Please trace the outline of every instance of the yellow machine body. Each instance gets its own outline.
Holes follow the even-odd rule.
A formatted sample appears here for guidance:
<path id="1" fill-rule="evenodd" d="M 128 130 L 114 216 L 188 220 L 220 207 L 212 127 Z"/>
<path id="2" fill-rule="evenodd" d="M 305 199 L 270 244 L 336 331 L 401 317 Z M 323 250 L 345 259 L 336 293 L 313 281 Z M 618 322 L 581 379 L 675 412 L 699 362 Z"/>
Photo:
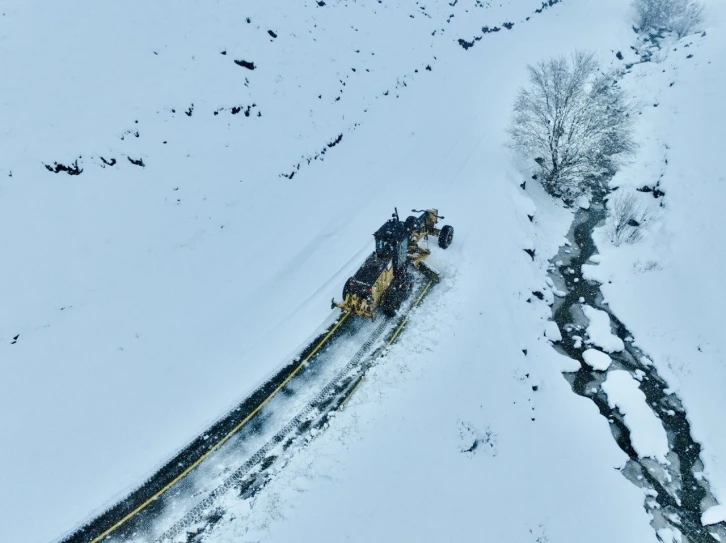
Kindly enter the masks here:
<path id="1" fill-rule="evenodd" d="M 398 309 L 412 287 L 412 279 L 409 271 L 410 267 L 418 269 L 434 281 L 440 280 L 437 274 L 422 262 L 431 254 L 426 243 L 430 235 L 439 236 L 439 247 L 447 248 L 453 238 L 453 228 L 448 225 L 439 230 L 436 226 L 441 217 L 436 209 L 423 210 L 419 216 L 409 216 L 405 221 L 400 221 L 397 212 L 374 235 L 376 242 L 376 250 L 367 259 L 354 276 L 348 279 L 343 291 L 343 300 L 339 302 L 332 301 L 331 305 L 344 311 L 368 318 L 375 318 L 375 310 L 380 307 L 388 314 Z"/>

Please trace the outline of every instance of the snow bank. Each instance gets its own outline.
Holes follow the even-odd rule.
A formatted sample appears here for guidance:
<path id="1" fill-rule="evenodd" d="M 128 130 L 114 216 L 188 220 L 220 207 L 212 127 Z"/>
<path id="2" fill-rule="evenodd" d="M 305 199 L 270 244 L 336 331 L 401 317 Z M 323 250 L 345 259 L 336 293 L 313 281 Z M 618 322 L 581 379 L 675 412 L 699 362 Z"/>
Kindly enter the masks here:
<path id="1" fill-rule="evenodd" d="M 588 349 L 583 352 L 583 358 L 586 364 L 599 371 L 604 371 L 608 369 L 612 361 L 609 355 L 595 349 Z"/>
<path id="2" fill-rule="evenodd" d="M 552 321 L 548 321 L 545 325 L 545 337 L 553 342 L 558 342 L 562 340 L 562 336 L 559 328 L 556 322 Z"/>
<path id="3" fill-rule="evenodd" d="M 669 528 L 662 528 L 657 531 L 657 535 L 662 543 L 682 543 L 682 538 L 680 533 L 673 529 Z"/>
<path id="4" fill-rule="evenodd" d="M 642 241 L 613 248 L 603 229 L 596 238 L 602 268 L 587 274 L 603 282 L 602 291 L 612 310 L 634 335 L 638 344 L 650 357 L 660 373 L 681 399 L 687 412 L 694 439 L 701 444 L 705 475 L 719 501 L 726 502 L 726 433 L 723 429 L 723 415 L 726 411 L 726 370 L 723 338 L 726 319 L 726 289 L 722 287 L 726 255 L 726 223 L 723 219 L 723 204 L 726 199 L 726 186 L 724 182 L 723 149 L 726 138 L 726 123 L 713 121 L 726 118 L 726 102 L 716 90 L 726 88 L 726 3 L 719 0 L 706 0 L 705 35 L 695 34 L 665 44 L 656 62 L 635 64 L 622 80 L 623 89 L 642 107 L 635 128 L 639 150 L 633 161 L 621 169 L 613 181 L 626 191 L 647 190 L 635 193 L 656 212 Z"/>
<path id="5" fill-rule="evenodd" d="M 587 329 L 587 333 L 592 343 L 607 352 L 618 352 L 624 350 L 624 344 L 621 339 L 611 332 L 611 325 L 609 316 L 605 311 L 599 310 L 587 305 L 583 304 L 582 309 L 589 322 Z"/>
<path id="6" fill-rule="evenodd" d="M 711 507 L 704 512 L 701 517 L 701 521 L 704 526 L 718 523 L 722 522 L 726 522 L 726 505 L 716 505 Z"/>
<path id="7" fill-rule="evenodd" d="M 618 408 L 623 415 L 625 423 L 631 432 L 630 439 L 634 449 L 641 458 L 651 457 L 665 463 L 668 450 L 668 439 L 662 424 L 647 403 L 645 395 L 639 388 L 638 382 L 625 370 L 616 370 L 608 373 L 606 380 L 601 386 L 607 395 L 610 408 Z"/>
<path id="8" fill-rule="evenodd" d="M 568 356 L 561 355 L 556 359 L 556 363 L 555 367 L 560 371 L 564 373 L 573 373 L 579 371 L 581 368 L 581 364 L 575 359 L 571 358 Z"/>
<path id="9" fill-rule="evenodd" d="M 581 267 L 582 276 L 585 280 L 598 282 L 602 284 L 607 282 L 607 278 L 604 274 L 606 269 L 596 264 L 583 264 Z"/>

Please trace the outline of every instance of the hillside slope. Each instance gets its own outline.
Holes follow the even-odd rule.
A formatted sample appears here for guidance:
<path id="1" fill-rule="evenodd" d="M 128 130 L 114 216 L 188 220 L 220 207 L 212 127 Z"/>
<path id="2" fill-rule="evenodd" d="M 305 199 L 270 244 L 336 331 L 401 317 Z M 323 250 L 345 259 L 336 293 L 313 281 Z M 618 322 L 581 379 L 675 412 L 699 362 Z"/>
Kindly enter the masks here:
<path id="1" fill-rule="evenodd" d="M 642 506 L 644 495 L 617 472 L 626 460 L 596 408 L 570 391 L 560 372 L 572 368 L 545 337 L 548 306 L 528 303 L 533 291 L 548 291 L 544 273 L 572 218 L 530 183 L 523 194 L 519 169 L 503 145 L 513 96 L 526 77 L 524 66 L 545 56 L 588 47 L 608 61 L 632 39 L 626 2 L 457 1 L 428 5 L 414 1 L 265 3 L 250 7 L 226 0 L 207 5 L 185 1 L 171 9 L 134 1 L 116 5 L 78 0 L 60 5 L 37 0 L 4 6 L 0 24 L 0 73 L 13 74 L 0 83 L 0 117 L 9 121 L 0 134 L 0 300 L 0 428 L 8 444 L 0 453 L 0 541 L 54 541 L 119 499 L 291 358 L 330 316 L 330 301 L 372 248 L 371 233 L 393 210 L 436 206 L 456 228 L 454 246 L 433 256 L 445 278 L 414 317 L 406 334 L 373 371 L 345 411 L 254 500 L 225 497 L 226 517 L 208 536 L 209 541 L 302 540 L 425 540 L 500 539 L 519 542 L 570 541 L 656 541 Z M 137 537 L 149 542 L 156 528 Z"/>

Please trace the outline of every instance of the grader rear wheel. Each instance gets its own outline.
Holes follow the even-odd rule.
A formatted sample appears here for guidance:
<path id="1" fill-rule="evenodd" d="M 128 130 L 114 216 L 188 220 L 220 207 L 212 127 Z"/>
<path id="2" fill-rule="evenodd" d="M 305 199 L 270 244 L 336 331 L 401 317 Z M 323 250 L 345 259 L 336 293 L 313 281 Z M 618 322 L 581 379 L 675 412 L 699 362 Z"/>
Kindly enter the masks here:
<path id="1" fill-rule="evenodd" d="M 441 230 L 438 239 L 438 244 L 442 249 L 446 249 L 453 241 L 454 229 L 451 225 L 445 225 Z"/>
<path id="2" fill-rule="evenodd" d="M 386 317 L 391 317 L 395 315 L 396 311 L 400 308 L 401 303 L 397 296 L 393 293 L 388 293 L 384 297 L 380 306 L 381 310 Z"/>
<path id="3" fill-rule="evenodd" d="M 407 270 L 403 275 L 398 277 L 390 286 L 381 300 L 380 307 L 383 312 L 386 316 L 393 316 L 399 310 L 403 303 L 410 293 L 413 287 L 413 278 Z"/>

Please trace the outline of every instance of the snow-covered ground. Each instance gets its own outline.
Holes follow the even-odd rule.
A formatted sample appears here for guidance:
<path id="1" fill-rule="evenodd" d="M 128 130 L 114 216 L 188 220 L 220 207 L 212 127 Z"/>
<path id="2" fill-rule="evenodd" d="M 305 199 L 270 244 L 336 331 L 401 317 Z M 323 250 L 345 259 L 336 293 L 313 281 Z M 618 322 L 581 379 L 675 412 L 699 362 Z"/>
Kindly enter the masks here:
<path id="1" fill-rule="evenodd" d="M 722 242 L 726 235 L 722 208 L 726 193 L 726 179 L 720 157 L 726 137 L 726 128 L 720 120 L 726 117 L 722 89 L 726 87 L 726 6 L 721 1 L 706 2 L 706 31 L 680 40 L 666 39 L 648 63 L 635 64 L 622 82 L 642 108 L 636 127 L 640 148 L 636 159 L 615 176 L 611 185 L 637 196 L 652 216 L 640 241 L 615 247 L 609 240 L 605 226 L 595 235 L 600 254 L 598 264 L 588 267 L 587 275 L 600 281 L 609 306 L 635 335 L 636 344 L 652 357 L 652 361 L 684 403 L 695 439 L 701 444 L 706 475 L 718 500 L 726 501 L 726 434 L 723 430 L 726 410 L 726 351 L 722 343 L 726 326 L 726 292 L 722 287 L 726 248 Z M 623 50 L 623 65 L 639 60 L 635 52 Z M 666 195 L 655 199 L 652 192 L 636 192 L 637 188 L 656 187 Z M 642 52 L 648 48 L 642 44 L 637 46 Z"/>
<path id="2" fill-rule="evenodd" d="M 571 213 L 554 204 L 531 182 L 521 191 L 522 177 L 503 145 L 514 93 L 526 80 L 525 64 L 585 47 L 608 59 L 634 41 L 626 0 L 565 2 L 542 9 L 541 1 L 423 3 L 409 2 L 265 2 L 252 7 L 225 0 L 211 6 L 186 1 L 173 8 L 134 1 L 116 5 L 82 0 L 62 4 L 37 1 L 3 5 L 0 21 L 0 73 L 12 75 L 0 80 L 0 319 L 0 540 L 38 543 L 56 539 L 122 496 L 289 359 L 330 315 L 329 302 L 371 249 L 371 232 L 397 207 L 438 207 L 456 229 L 453 247 L 434 256 L 445 278 L 414 315 L 400 342 L 382 359 L 328 429 L 297 455 L 253 501 L 226 496 L 227 515 L 208 538 L 213 541 L 378 540 L 633 541 L 655 541 L 640 491 L 617 472 L 627 459 L 613 441 L 607 424 L 590 402 L 573 394 L 560 372 L 574 366 L 551 348 L 548 305 L 531 303 L 535 290 L 550 300 L 554 292 L 543 275 L 569 226 Z M 702 103 L 717 105 L 719 27 L 664 60 L 678 82 L 672 87 L 647 63 L 637 92 L 656 91 L 662 103 L 641 115 L 640 134 L 656 133 L 672 147 L 663 179 L 667 205 L 658 229 L 639 246 L 603 249 L 599 269 L 615 278 L 604 293 L 657 363 L 672 366 L 705 452 L 708 478 L 718 482 L 726 449 L 719 427 L 719 324 L 725 322 L 716 281 L 720 253 L 704 249 L 718 227 L 697 204 L 718 201 L 715 150 L 722 127 L 707 129 Z M 637 275 L 624 253 L 648 246 L 662 269 Z M 618 177 L 652 177 L 655 160 Z M 76 176 L 46 171 L 76 161 L 84 172 Z M 696 137 L 703 139 L 690 155 L 683 149 Z M 715 5 L 712 20 L 726 21 Z M 502 31 L 481 34 L 485 25 Z"/>

